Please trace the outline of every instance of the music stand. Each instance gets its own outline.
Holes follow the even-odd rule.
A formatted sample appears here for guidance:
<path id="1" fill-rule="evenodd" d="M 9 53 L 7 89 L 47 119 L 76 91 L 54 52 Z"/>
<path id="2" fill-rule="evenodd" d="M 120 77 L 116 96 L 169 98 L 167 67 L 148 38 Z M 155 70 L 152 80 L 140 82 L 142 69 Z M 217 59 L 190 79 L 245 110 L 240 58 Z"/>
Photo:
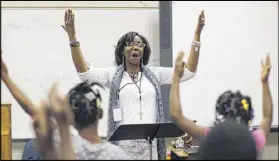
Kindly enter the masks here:
<path id="1" fill-rule="evenodd" d="M 145 139 L 148 141 L 149 145 L 149 159 L 152 160 L 152 141 L 156 138 L 157 138 L 178 137 L 183 135 L 185 133 L 179 129 L 174 123 L 157 123 L 153 124 L 134 124 L 120 125 L 109 139 L 109 141 L 131 140 L 141 139 Z"/>

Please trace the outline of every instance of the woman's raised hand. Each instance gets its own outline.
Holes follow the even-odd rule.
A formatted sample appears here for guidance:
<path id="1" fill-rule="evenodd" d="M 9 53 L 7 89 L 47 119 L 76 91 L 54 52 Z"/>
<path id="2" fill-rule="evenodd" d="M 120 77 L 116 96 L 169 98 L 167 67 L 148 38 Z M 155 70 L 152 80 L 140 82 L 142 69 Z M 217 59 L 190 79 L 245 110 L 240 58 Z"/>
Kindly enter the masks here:
<path id="1" fill-rule="evenodd" d="M 72 10 L 71 9 L 67 9 L 65 12 L 64 19 L 64 25 L 62 25 L 63 28 L 67 33 L 69 37 L 69 38 L 74 37 L 76 33 L 75 28 L 75 23 L 74 25 L 75 20 L 75 16 Z"/>

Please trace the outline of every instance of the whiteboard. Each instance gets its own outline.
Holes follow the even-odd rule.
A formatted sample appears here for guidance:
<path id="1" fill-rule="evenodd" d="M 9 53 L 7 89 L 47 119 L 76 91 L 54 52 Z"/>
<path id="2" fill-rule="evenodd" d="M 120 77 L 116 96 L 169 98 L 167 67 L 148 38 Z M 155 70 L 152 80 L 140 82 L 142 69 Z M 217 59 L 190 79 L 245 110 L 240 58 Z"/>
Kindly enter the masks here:
<path id="1" fill-rule="evenodd" d="M 29 97 L 36 103 L 45 98 L 47 91 L 54 80 L 60 82 L 60 89 L 62 93 L 66 94 L 70 88 L 80 81 L 77 75 L 72 61 L 68 38 L 62 27 L 64 16 L 64 10 L 33 10 L 14 10 L 2 9 L 2 46 L 4 53 L 3 58 L 9 68 L 9 72 L 12 78 Z M 150 43 L 152 50 L 152 54 L 150 60 L 150 64 L 159 65 L 159 21 L 158 10 L 125 10 L 75 10 L 77 37 L 79 38 L 85 59 L 93 67 L 110 67 L 114 66 L 114 47 L 121 36 L 130 31 L 137 31 L 146 37 Z M 1 102 L 12 102 L 12 139 L 20 139 L 33 138 L 34 136 L 30 118 L 21 108 L 13 98 L 2 81 L 2 88 L 1 92 L 2 96 Z M 99 127 L 99 133 L 102 137 L 106 137 L 107 123 L 108 89 L 103 92 L 103 99 L 104 117 L 100 120 Z"/>
<path id="2" fill-rule="evenodd" d="M 173 40 L 173 62 L 179 50 L 184 50 L 187 54 L 190 50 L 199 13 L 203 8 L 206 16 L 206 24 L 202 32 L 201 39 L 201 50 L 198 68 L 196 76 L 191 80 L 180 85 L 181 89 L 181 101 L 184 115 L 192 119 L 197 120 L 199 124 L 209 126 L 213 123 L 215 116 L 215 107 L 216 101 L 220 94 L 227 90 L 231 90 L 235 91 L 239 89 L 244 94 L 249 95 L 252 99 L 252 104 L 255 110 L 255 117 L 253 121 L 253 125 L 259 125 L 262 117 L 262 88 L 260 80 L 261 64 L 261 58 L 265 58 L 267 52 L 271 52 L 271 62 L 273 67 L 270 74 L 270 87 L 273 100 L 274 113 L 272 125 L 278 126 L 278 2 L 230 2 L 182 1 L 181 2 L 175 1 L 172 8 L 172 18 L 173 22 L 172 26 Z"/>

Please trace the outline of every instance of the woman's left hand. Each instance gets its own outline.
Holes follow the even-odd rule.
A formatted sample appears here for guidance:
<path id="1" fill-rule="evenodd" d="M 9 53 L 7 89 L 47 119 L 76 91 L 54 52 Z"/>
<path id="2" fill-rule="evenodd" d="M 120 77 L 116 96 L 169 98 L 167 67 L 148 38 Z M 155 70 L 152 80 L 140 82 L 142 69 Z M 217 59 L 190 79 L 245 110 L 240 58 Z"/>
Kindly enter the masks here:
<path id="1" fill-rule="evenodd" d="M 200 35 L 203 28 L 205 24 L 205 18 L 204 11 L 202 10 L 199 16 L 197 25 L 196 30 L 195 34 L 196 33 L 198 35 Z"/>

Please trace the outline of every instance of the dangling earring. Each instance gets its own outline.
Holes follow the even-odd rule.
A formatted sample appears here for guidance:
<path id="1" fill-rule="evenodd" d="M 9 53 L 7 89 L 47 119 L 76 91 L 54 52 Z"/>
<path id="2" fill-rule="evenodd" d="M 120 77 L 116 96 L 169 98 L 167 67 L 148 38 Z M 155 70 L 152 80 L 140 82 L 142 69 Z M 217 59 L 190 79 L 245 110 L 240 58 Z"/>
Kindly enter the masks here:
<path id="1" fill-rule="evenodd" d="M 122 55 L 122 63 L 124 64 L 125 63 L 124 52 Z"/>
<path id="2" fill-rule="evenodd" d="M 126 66 L 124 54 L 123 52 L 122 57 L 122 62 L 124 65 L 124 69 L 126 72 Z"/>

